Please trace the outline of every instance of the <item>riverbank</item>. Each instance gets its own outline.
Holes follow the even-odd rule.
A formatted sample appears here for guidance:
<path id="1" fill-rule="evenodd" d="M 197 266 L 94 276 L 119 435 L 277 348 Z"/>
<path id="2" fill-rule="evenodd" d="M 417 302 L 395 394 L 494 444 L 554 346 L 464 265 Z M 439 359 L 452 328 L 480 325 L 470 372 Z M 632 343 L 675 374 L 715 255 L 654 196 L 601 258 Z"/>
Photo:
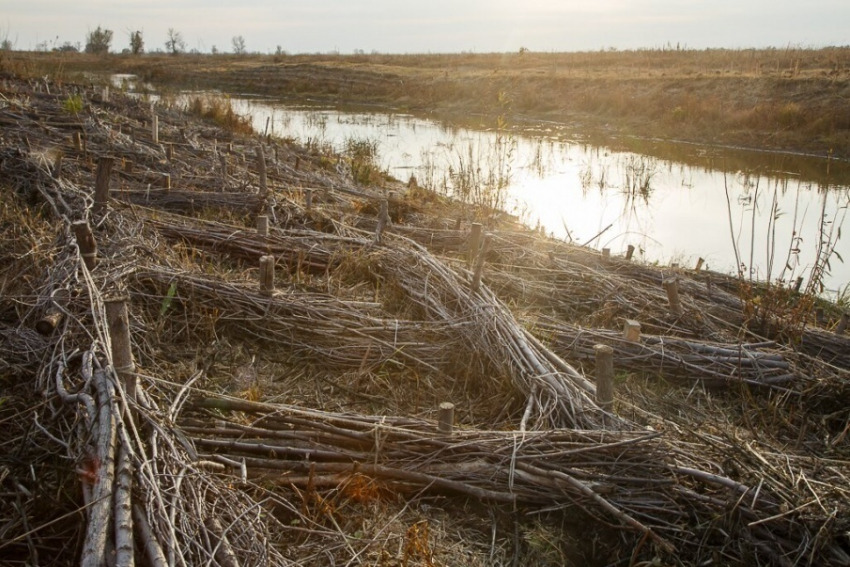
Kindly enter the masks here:
<path id="1" fill-rule="evenodd" d="M 687 51 L 653 50 L 628 52 L 419 55 L 160 55 L 95 57 L 81 54 L 5 53 L 0 61 L 4 67 L 35 76 L 71 76 L 86 71 L 133 73 L 152 83 L 178 89 L 209 89 L 339 105 L 368 104 L 493 127 L 502 118 L 514 124 L 552 122 L 579 133 L 634 136 L 850 158 L 850 48 L 827 48 L 818 50 L 792 49 Z"/>
<path id="2" fill-rule="evenodd" d="M 706 270 L 640 264 L 629 257 L 551 239 L 491 210 L 465 206 L 417 186 L 357 175 L 352 158 L 248 132 L 201 107 L 196 115 L 88 85 L 5 78 L 0 83 L 0 410 L 0 441 L 11 456 L 0 462 L 0 482 L 18 505 L 5 511 L 1 553 L 9 561 L 96 565 L 113 548 L 117 563 L 225 563 L 281 565 L 325 563 L 524 565 L 637 563 L 786 565 L 789 556 L 832 567 L 850 563 L 850 498 L 846 490 L 850 441 L 847 318 L 838 306 L 785 286 L 761 285 Z"/>

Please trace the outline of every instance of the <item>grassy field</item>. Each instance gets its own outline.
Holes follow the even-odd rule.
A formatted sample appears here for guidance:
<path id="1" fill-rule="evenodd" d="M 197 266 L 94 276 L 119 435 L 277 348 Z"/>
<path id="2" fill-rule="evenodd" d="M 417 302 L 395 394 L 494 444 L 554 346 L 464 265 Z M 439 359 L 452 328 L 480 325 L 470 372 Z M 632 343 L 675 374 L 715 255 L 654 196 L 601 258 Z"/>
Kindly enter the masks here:
<path id="1" fill-rule="evenodd" d="M 85 71 L 124 72 L 137 74 L 152 83 L 177 88 L 214 88 L 229 92 L 249 93 L 332 104 L 369 104 L 488 125 L 503 117 L 514 123 L 552 121 L 580 131 L 699 142 L 850 157 L 850 47 L 817 49 L 707 50 L 653 50 L 558 53 L 372 55 L 159 55 L 99 57 L 75 54 L 5 52 L 0 60 L 0 68 L 34 76 L 71 77 Z"/>

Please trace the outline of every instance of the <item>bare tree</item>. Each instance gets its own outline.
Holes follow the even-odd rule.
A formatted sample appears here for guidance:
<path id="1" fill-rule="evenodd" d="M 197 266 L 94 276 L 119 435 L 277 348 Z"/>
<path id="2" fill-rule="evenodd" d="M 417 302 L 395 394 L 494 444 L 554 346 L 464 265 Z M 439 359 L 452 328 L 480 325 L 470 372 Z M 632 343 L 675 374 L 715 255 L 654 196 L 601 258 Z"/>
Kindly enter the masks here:
<path id="1" fill-rule="evenodd" d="M 171 55 L 177 55 L 185 51 L 186 45 L 181 33 L 169 27 L 167 34 L 168 39 L 165 43 L 166 49 Z"/>
<path id="2" fill-rule="evenodd" d="M 90 31 L 87 35 L 87 39 L 85 49 L 85 53 L 103 54 L 108 53 L 113 36 L 113 30 L 104 29 L 99 26 L 94 31 Z"/>
<path id="3" fill-rule="evenodd" d="M 130 52 L 135 55 L 143 54 L 144 50 L 144 42 L 141 31 L 131 31 L 130 34 Z"/>
<path id="4" fill-rule="evenodd" d="M 233 50 L 234 54 L 241 55 L 246 53 L 246 45 L 244 37 L 240 35 L 241 36 L 233 36 L 232 41 Z"/>

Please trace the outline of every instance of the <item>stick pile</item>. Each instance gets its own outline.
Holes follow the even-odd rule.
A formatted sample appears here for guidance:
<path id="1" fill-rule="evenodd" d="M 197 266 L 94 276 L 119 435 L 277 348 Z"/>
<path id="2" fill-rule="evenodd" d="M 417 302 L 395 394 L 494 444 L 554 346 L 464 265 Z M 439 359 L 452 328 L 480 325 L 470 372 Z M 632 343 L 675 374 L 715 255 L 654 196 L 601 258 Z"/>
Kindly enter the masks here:
<path id="1" fill-rule="evenodd" d="M 194 122 L 176 108 L 156 107 L 157 136 L 150 131 L 151 107 L 118 94 L 104 102 L 80 86 L 12 82 L 3 86 L 0 123 L 17 125 L 0 133 L 2 303 L 0 307 L 0 377 L 13 385 L 0 412 L 9 458 L 0 459 L 1 490 L 13 505 L 0 511 L 0 554 L 14 561 L 130 565 L 292 565 L 385 562 L 433 564 L 469 553 L 476 563 L 531 559 L 536 547 L 518 536 L 528 514 L 557 525 L 578 514 L 608 538 L 606 560 L 694 565 L 732 563 L 850 565 L 849 412 L 841 337 L 832 336 L 825 361 L 811 347 L 826 331 L 806 329 L 801 349 L 747 334 L 732 285 L 718 275 L 711 292 L 688 271 L 671 274 L 544 238 L 505 222 L 490 228 L 480 252 L 453 223 L 450 202 L 420 203 L 409 195 L 386 202 L 380 190 L 357 187 L 338 156 L 316 155 L 294 145 L 241 136 Z M 594 381 L 583 369 L 597 344 L 613 346 L 616 370 L 686 384 L 676 400 L 687 412 L 658 411 L 646 396 L 619 396 L 611 413 L 596 405 Z M 449 510 L 459 502 L 481 502 L 493 527 L 461 541 L 438 529 L 437 510 Z M 436 408 L 451 400 L 459 420 L 450 432 L 437 426 Z M 661 283 L 676 275 L 682 308 L 672 311 Z M 639 319 L 645 333 L 638 341 L 622 339 L 622 319 Z M 69 115 L 62 102 L 77 95 L 86 111 Z M 714 400 L 706 386 L 729 388 L 724 400 Z M 506 514 L 515 529 L 501 527 L 496 515 Z M 465 525 L 464 512 L 444 524 Z M 604 561 L 599 549 L 584 560 Z M 762 430 L 768 419 L 782 427 Z M 477 256 L 477 276 L 468 259 Z"/>

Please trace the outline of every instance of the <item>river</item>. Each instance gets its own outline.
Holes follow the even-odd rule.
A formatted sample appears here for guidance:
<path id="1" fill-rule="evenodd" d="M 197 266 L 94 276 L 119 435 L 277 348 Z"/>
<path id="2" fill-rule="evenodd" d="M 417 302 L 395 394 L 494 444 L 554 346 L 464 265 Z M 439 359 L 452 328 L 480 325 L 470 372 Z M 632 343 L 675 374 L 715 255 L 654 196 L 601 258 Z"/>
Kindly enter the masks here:
<path id="1" fill-rule="evenodd" d="M 804 289 L 836 298 L 847 294 L 850 287 L 850 243 L 841 233 L 850 199 L 850 163 L 808 156 L 628 138 L 578 139 L 575 134 L 554 124 L 506 125 L 498 129 L 453 126 L 440 121 L 391 112 L 351 111 L 286 104 L 275 101 L 234 96 L 230 98 L 236 112 L 252 116 L 256 131 L 343 152 L 349 143 L 366 142 L 377 150 L 377 163 L 396 179 L 406 182 L 414 175 L 419 185 L 476 202 L 494 203 L 553 236 L 621 254 L 632 244 L 637 259 L 661 265 L 695 266 L 700 257 L 707 268 L 762 280 L 792 282 L 802 276 Z M 823 278 L 811 278 L 817 264 L 825 268 Z"/>

